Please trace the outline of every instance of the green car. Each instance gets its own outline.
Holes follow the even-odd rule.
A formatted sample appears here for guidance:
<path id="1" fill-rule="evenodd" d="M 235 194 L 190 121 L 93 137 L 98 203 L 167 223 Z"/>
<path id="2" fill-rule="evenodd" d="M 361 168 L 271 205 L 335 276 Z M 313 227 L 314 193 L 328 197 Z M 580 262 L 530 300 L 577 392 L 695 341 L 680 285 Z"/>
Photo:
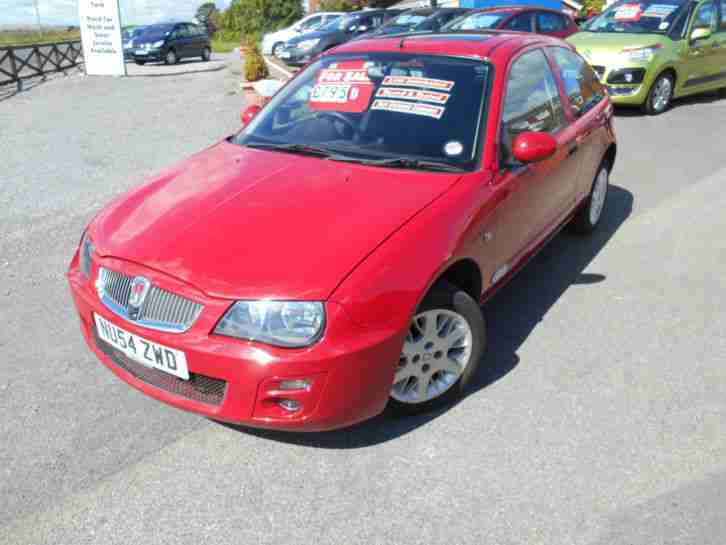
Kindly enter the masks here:
<path id="1" fill-rule="evenodd" d="M 726 0 L 668 0 L 642 1 L 622 0 L 614 4 L 600 15 L 584 24 L 581 31 L 567 39 L 593 67 L 601 80 L 607 85 L 612 102 L 619 105 L 638 105 L 647 113 L 653 115 L 663 113 L 675 98 L 726 87 Z"/>

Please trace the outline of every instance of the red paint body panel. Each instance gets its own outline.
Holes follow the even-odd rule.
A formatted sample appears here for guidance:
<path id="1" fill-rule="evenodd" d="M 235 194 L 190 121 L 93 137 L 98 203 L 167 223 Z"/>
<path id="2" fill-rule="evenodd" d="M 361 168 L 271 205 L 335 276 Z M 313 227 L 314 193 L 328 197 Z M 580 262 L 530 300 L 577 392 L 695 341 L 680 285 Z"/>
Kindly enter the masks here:
<path id="1" fill-rule="evenodd" d="M 551 158 L 516 171 L 499 166 L 499 131 L 504 87 L 511 61 L 530 48 L 570 47 L 558 40 L 536 35 L 492 32 L 477 40 L 447 38 L 446 34 L 406 38 L 404 51 L 487 59 L 494 67 L 486 119 L 482 126 L 482 162 L 476 171 L 456 174 L 372 167 L 242 147 L 223 142 L 196 155 L 111 203 L 89 224 L 88 233 L 97 247 L 89 280 L 80 272 L 77 251 L 67 274 L 84 337 L 101 362 L 130 385 L 163 402 L 216 419 L 259 427 L 312 431 L 334 429 L 370 418 L 382 411 L 387 402 L 395 368 L 412 314 L 430 287 L 454 264 L 473 266 L 482 279 L 480 299 L 487 299 L 553 235 L 586 197 L 597 166 L 615 141 L 610 103 L 606 100 L 579 119 L 565 106 L 569 126 L 557 134 L 558 149 Z M 190 372 L 226 381 L 226 393 L 220 406 L 191 401 L 135 378 L 97 348 L 93 336 L 93 312 L 144 338 L 185 352 Z M 327 314 L 323 338 L 307 348 L 289 349 L 213 335 L 214 328 L 235 299 L 323 300 Z M 143 275 L 154 284 L 205 306 L 194 326 L 184 333 L 161 333 L 118 318 L 100 302 L 93 285 L 101 265 L 130 276 Z M 400 51 L 400 38 L 352 41 L 329 52 Z M 279 391 L 280 380 L 310 379 L 310 388 L 292 393 Z M 273 403 L 282 396 L 301 401 L 303 410 L 288 414 Z M 578 159 L 569 159 L 565 146 L 575 141 L 579 146 Z M 510 266 L 509 274 L 496 276 L 503 262 Z M 567 99 L 561 80 L 556 76 L 562 100 Z"/>
<path id="2" fill-rule="evenodd" d="M 347 274 L 380 243 L 413 215 L 452 185 L 460 175 L 384 169 L 322 160 L 303 156 L 249 149 L 223 142 L 180 164 L 170 172 L 137 189 L 102 212 L 95 220 L 91 233 L 99 254 L 145 264 L 191 284 L 209 296 L 233 299 L 270 298 L 293 300 L 324 300 Z"/>

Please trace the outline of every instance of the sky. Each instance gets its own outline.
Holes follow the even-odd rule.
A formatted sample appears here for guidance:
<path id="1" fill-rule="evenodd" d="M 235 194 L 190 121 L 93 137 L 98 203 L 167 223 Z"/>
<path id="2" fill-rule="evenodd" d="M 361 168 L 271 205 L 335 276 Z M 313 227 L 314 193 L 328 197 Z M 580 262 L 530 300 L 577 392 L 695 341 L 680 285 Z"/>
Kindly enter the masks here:
<path id="1" fill-rule="evenodd" d="M 0 26 L 35 24 L 36 20 L 34 1 L 37 1 L 42 25 L 78 25 L 78 0 L 0 0 Z M 121 8 L 122 24 L 147 24 L 164 20 L 190 20 L 194 15 L 198 6 L 206 0 L 119 0 Z M 220 10 L 227 6 L 230 0 L 214 0 Z"/>

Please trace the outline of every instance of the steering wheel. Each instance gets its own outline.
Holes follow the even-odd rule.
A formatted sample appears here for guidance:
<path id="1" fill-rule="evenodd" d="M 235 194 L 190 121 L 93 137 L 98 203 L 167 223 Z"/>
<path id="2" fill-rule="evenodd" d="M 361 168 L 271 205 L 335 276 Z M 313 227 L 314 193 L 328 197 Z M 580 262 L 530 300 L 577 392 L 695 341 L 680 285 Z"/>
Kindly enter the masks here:
<path id="1" fill-rule="evenodd" d="M 354 135 L 357 131 L 357 127 L 347 118 L 339 112 L 329 111 L 320 111 L 316 114 L 319 118 L 326 117 L 326 116 L 338 121 L 339 121 L 348 127 Z"/>

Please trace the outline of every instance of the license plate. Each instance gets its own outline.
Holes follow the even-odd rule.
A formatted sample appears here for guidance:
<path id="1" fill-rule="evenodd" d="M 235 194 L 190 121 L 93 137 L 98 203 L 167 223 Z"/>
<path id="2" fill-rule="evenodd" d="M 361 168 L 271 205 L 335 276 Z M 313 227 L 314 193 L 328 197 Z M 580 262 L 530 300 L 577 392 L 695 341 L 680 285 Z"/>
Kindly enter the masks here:
<path id="1" fill-rule="evenodd" d="M 291 57 L 291 53 L 287 51 L 281 51 L 279 55 L 280 58 L 286 59 Z"/>
<path id="2" fill-rule="evenodd" d="M 115 325 L 94 313 L 95 322 L 98 334 L 101 339 L 123 353 L 131 359 L 145 366 L 165 372 L 185 380 L 189 379 L 186 357 L 184 352 L 150 341 L 127 331 Z"/>
<path id="3" fill-rule="evenodd" d="M 143 56 L 147 54 L 147 51 L 143 50 L 136 50 L 135 53 L 136 55 L 140 55 Z"/>

